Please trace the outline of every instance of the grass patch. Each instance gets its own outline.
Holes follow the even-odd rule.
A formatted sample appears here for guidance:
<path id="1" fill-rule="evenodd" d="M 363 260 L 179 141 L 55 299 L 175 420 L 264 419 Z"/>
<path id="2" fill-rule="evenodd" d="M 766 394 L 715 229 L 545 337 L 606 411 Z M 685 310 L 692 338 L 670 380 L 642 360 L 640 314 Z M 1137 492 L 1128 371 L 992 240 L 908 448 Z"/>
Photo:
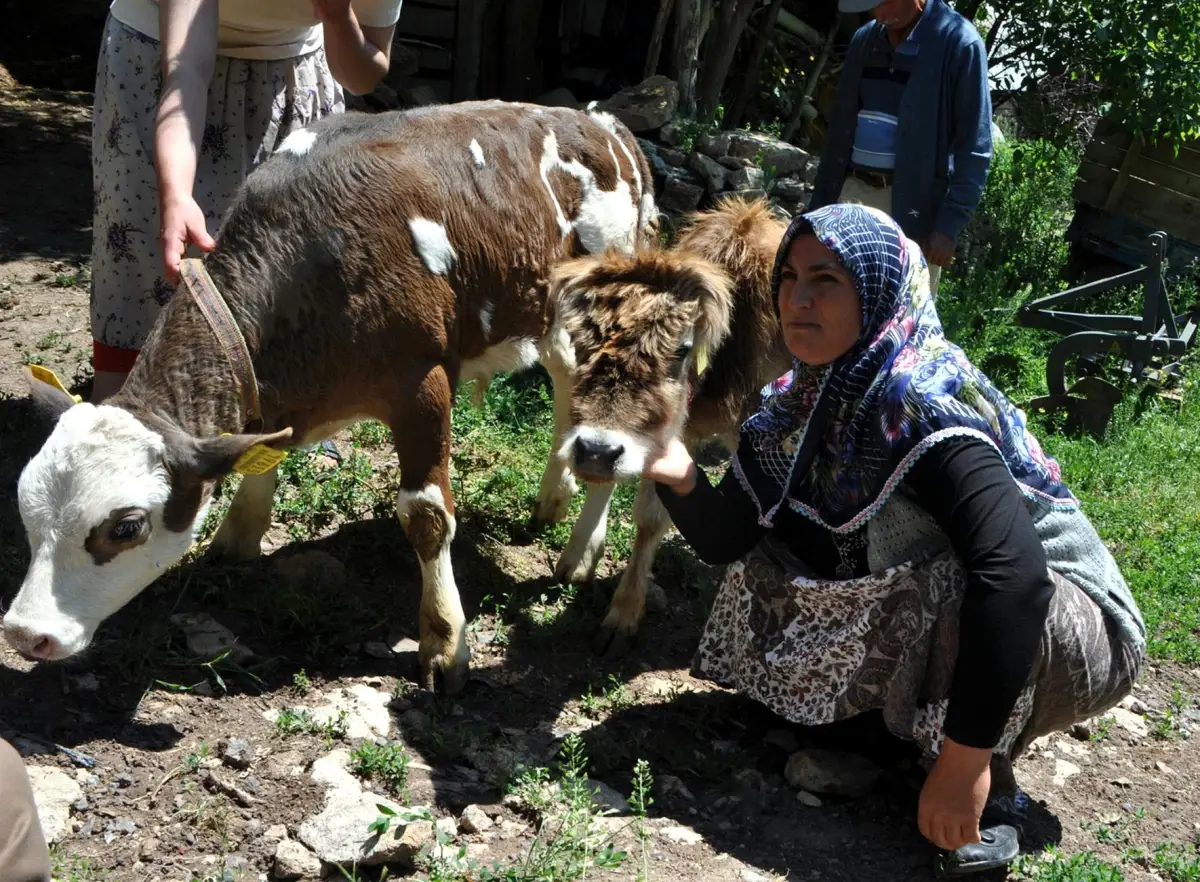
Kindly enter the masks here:
<path id="1" fill-rule="evenodd" d="M 379 745 L 372 742 L 365 742 L 351 753 L 350 760 L 352 773 L 363 779 L 380 781 L 391 793 L 400 793 L 407 783 L 410 758 L 404 745 L 398 742 L 385 745 Z"/>
<path id="2" fill-rule="evenodd" d="M 315 719 L 307 709 L 283 709 L 276 718 L 276 731 L 281 737 L 286 738 L 301 734 L 313 735 L 323 738 L 327 743 L 346 738 L 348 730 L 346 711 L 340 711 L 335 719 L 322 721 Z"/>
<path id="3" fill-rule="evenodd" d="M 1060 855 L 1054 848 L 1041 855 L 1022 855 L 1011 867 L 1011 877 L 1020 880 L 1035 880 L 1039 882 L 1123 882 L 1125 876 L 1119 867 L 1104 861 L 1091 852 L 1083 852 L 1067 857 Z"/>

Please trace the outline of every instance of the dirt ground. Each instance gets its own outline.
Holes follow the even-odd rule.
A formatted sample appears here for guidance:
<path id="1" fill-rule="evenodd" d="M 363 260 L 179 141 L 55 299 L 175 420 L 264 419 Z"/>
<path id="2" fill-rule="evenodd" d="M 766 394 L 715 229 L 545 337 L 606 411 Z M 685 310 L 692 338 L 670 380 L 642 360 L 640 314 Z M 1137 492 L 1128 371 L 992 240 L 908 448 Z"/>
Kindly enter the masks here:
<path id="1" fill-rule="evenodd" d="M 792 727 L 748 701 L 691 678 L 686 671 L 704 619 L 697 603 L 677 603 L 676 573 L 658 571 L 669 605 L 648 617 L 640 642 L 617 664 L 593 655 L 588 643 L 614 579 L 580 594 L 572 625 L 545 624 L 532 614 L 505 629 L 485 600 L 508 593 L 530 610 L 553 589 L 548 556 L 535 545 L 504 547 L 487 537 L 468 511 L 460 522 L 455 563 L 471 628 L 474 673 L 465 691 L 451 702 L 417 692 L 413 652 L 376 659 L 377 643 L 414 635 L 420 572 L 397 522 L 384 511 L 309 543 L 287 543 L 257 564 L 227 569 L 198 560 L 166 576 L 101 627 L 95 646 L 83 657 L 58 665 L 31 665 L 0 645 L 0 734 L 19 744 L 31 766 L 59 768 L 81 786 L 56 852 L 65 879 L 256 879 L 271 871 L 274 825 L 296 826 L 320 807 L 322 795 L 307 769 L 331 748 L 319 735 L 282 736 L 264 712 L 318 702 L 320 694 L 361 683 L 394 696 L 390 710 L 411 748 L 409 800 L 447 818 L 476 803 L 495 815 L 497 830 L 457 836 L 485 861 L 508 860 L 529 846 L 533 828 L 501 800 L 505 755 L 546 766 L 565 732 L 581 732 L 592 764 L 589 774 L 628 795 L 635 760 L 648 759 L 655 777 L 648 877 L 665 880 L 890 880 L 931 878 L 931 853 L 913 822 L 921 778 L 911 752 L 864 721 L 819 732 Z M 86 395 L 90 349 L 86 269 L 90 238 L 89 94 L 28 89 L 0 70 L 0 568 L 0 598 L 6 605 L 21 582 L 29 556 L 15 502 L 15 479 L 46 433 L 26 401 L 22 364 L 38 359 Z M 1067 734 L 1044 741 L 1018 765 L 1019 780 L 1038 804 L 1027 849 L 1056 841 L 1065 853 L 1091 849 L 1116 862 L 1132 847 L 1195 841 L 1200 831 L 1200 755 L 1184 731 L 1200 729 L 1198 673 L 1166 665 L 1150 669 L 1135 696 L 1142 703 L 1081 739 Z M 809 745 L 834 746 L 867 754 L 885 770 L 882 782 L 868 798 L 801 803 L 782 775 L 790 751 Z M 206 668 L 189 653 L 171 615 L 208 612 L 255 653 L 239 667 Z M 256 755 L 248 770 L 216 769 L 251 800 L 204 788 L 203 773 L 231 737 L 249 740 Z M 1135 860 L 1126 878 L 1152 878 Z M 639 862 L 631 861 L 615 875 L 633 879 Z M 624 690 L 607 689 L 609 674 L 628 682 Z M 312 686 L 306 694 L 295 684 L 302 669 Z"/>

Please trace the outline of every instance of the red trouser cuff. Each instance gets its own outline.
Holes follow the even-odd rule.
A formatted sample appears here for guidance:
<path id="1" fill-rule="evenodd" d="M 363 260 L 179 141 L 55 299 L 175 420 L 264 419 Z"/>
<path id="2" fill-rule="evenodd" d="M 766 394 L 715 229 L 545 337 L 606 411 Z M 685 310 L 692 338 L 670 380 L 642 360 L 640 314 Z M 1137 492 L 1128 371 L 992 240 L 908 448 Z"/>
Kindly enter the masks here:
<path id="1" fill-rule="evenodd" d="M 131 371 L 139 353 L 138 349 L 124 349 L 111 346 L 98 341 L 93 341 L 93 372 L 112 372 L 127 373 Z"/>

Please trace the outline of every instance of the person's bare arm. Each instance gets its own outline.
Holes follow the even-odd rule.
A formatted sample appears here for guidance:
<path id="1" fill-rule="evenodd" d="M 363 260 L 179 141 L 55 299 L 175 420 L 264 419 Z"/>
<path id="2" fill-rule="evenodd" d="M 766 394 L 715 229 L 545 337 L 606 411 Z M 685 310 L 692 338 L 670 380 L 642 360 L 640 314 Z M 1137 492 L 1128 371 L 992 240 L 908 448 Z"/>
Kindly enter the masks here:
<path id="1" fill-rule="evenodd" d="M 312 0 L 313 11 L 323 26 L 326 57 L 331 71 L 338 82 L 349 92 L 356 95 L 368 94 L 388 71 L 394 26 L 382 27 L 361 26 L 348 0 Z"/>
<path id="2" fill-rule="evenodd" d="M 218 0 L 160 0 L 159 14 L 162 85 L 154 136 L 155 162 L 161 223 L 160 234 L 165 275 L 172 284 L 178 283 L 179 262 L 189 241 L 209 251 L 214 243 L 207 231 L 203 213 L 193 198 L 198 153 L 205 122 L 208 86 L 213 72 L 217 46 Z"/>

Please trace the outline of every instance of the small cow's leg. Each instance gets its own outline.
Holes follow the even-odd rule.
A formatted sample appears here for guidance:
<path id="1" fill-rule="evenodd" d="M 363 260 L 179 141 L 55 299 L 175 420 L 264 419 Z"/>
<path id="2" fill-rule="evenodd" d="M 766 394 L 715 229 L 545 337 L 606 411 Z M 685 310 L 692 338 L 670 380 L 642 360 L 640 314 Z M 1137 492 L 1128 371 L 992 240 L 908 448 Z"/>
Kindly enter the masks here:
<path id="1" fill-rule="evenodd" d="M 581 583 L 591 579 L 604 552 L 607 526 L 607 516 L 615 484 L 588 484 L 583 508 L 575 524 L 568 544 L 556 567 L 555 574 L 557 579 L 564 583 Z"/>
<path id="2" fill-rule="evenodd" d="M 535 505 L 534 520 L 541 523 L 556 523 L 566 519 L 571 500 L 578 490 L 576 481 L 569 469 L 567 459 L 560 455 L 560 449 L 570 424 L 570 401 L 571 377 L 560 357 L 551 354 L 544 362 L 552 381 L 554 426 L 552 443 Z"/>
<path id="3" fill-rule="evenodd" d="M 670 526 L 670 517 L 657 495 L 654 482 L 642 479 L 634 507 L 636 530 L 631 556 L 611 603 L 597 639 L 597 649 L 616 656 L 624 651 L 638 628 L 644 614 L 647 591 L 657 550 Z"/>
<path id="4" fill-rule="evenodd" d="M 277 481 L 277 468 L 259 475 L 246 475 L 237 490 L 226 514 L 211 543 L 211 550 L 217 555 L 237 560 L 249 560 L 261 555 L 261 540 L 269 528 Z"/>
<path id="5" fill-rule="evenodd" d="M 466 620 L 453 572 L 450 550 L 456 527 L 453 498 L 449 482 L 450 422 L 452 387 L 445 369 L 437 366 L 424 378 L 413 405 L 392 426 L 401 465 L 401 484 L 397 501 L 397 513 L 402 526 L 419 560 L 422 576 L 422 593 L 419 617 L 419 658 L 424 688 L 435 689 L 439 672 L 446 694 L 460 692 L 468 677 L 470 654 L 466 639 Z M 421 428 L 404 432 L 404 426 Z"/>

